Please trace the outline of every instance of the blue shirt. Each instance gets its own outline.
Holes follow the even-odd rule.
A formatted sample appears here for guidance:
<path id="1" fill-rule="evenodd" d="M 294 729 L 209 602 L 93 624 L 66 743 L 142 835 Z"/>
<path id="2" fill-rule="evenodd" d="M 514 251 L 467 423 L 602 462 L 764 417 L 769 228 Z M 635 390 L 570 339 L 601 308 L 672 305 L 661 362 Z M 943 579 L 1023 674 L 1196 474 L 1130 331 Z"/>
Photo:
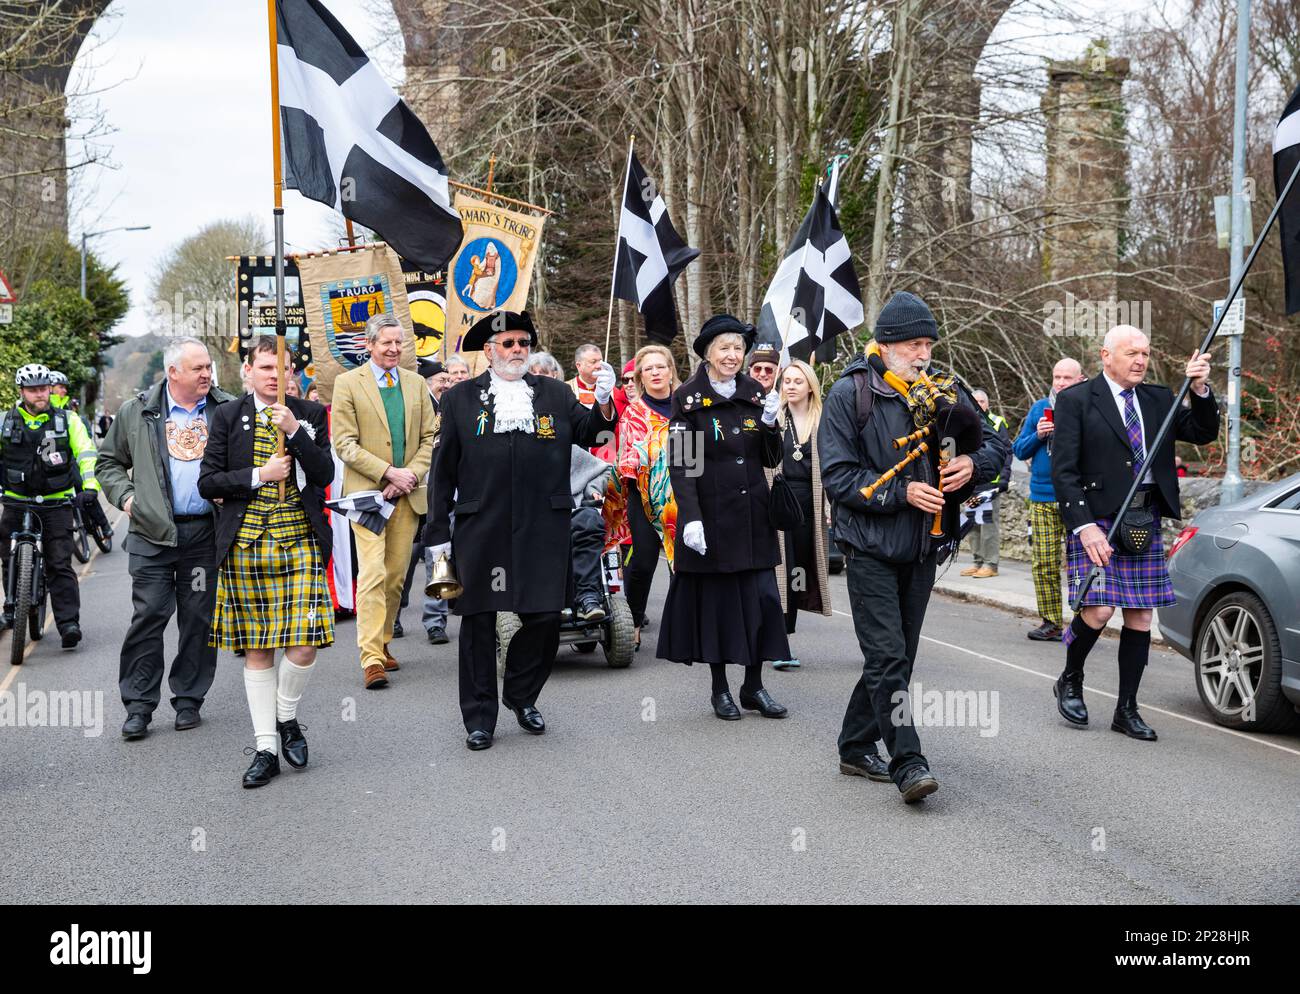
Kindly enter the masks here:
<path id="1" fill-rule="evenodd" d="M 199 495 L 197 484 L 203 459 L 182 460 L 170 455 L 170 450 L 168 456 L 173 515 L 199 515 L 212 513 L 213 505 Z M 164 400 L 167 413 L 165 419 L 180 428 L 187 427 L 192 420 L 197 419 L 206 423 L 206 397 L 200 399 L 192 410 L 187 410 L 172 399 L 169 388 L 164 387 Z"/>
<path id="2" fill-rule="evenodd" d="M 372 359 L 368 364 L 379 388 L 385 388 L 385 379 L 390 373 L 394 386 L 400 386 L 400 380 L 398 367 L 388 370 L 384 369 L 376 364 Z"/>

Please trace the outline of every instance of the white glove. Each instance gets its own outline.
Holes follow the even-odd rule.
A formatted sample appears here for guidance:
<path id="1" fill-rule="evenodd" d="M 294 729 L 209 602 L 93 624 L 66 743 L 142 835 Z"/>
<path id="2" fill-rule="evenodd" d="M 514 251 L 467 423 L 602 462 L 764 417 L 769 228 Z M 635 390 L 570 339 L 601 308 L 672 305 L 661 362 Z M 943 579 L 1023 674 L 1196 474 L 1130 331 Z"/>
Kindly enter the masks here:
<path id="1" fill-rule="evenodd" d="M 606 362 L 601 362 L 596 370 L 594 394 L 596 402 L 602 406 L 610 401 L 614 389 L 617 383 L 616 375 L 611 365 Z"/>
<path id="2" fill-rule="evenodd" d="M 441 555 L 446 555 L 450 558 L 452 546 L 449 542 L 430 547 L 432 561 L 436 562 Z"/>
<path id="3" fill-rule="evenodd" d="M 691 521 L 685 525 L 681 536 L 683 543 L 700 555 L 706 555 L 707 547 L 704 536 L 704 529 L 701 521 Z"/>
<path id="4" fill-rule="evenodd" d="M 781 398 L 779 388 L 775 384 L 773 389 L 769 391 L 765 399 L 762 417 L 763 423 L 769 426 L 775 425 Z"/>

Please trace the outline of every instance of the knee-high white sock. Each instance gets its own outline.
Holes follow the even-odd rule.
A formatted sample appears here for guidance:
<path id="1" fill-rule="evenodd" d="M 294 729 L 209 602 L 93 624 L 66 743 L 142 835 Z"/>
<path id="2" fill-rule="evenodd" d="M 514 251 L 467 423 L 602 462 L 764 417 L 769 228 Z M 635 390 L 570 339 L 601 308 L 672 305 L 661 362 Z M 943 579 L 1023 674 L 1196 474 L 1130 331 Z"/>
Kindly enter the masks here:
<path id="1" fill-rule="evenodd" d="M 279 677 L 276 701 L 276 716 L 279 722 L 286 722 L 296 718 L 297 707 L 316 662 L 304 666 L 294 663 L 286 654 L 281 660 L 279 667 Z"/>
<path id="2" fill-rule="evenodd" d="M 275 725 L 277 685 L 277 675 L 274 667 L 266 669 L 253 669 L 244 667 L 245 687 L 258 751 L 268 751 L 278 754 L 278 735 Z"/>

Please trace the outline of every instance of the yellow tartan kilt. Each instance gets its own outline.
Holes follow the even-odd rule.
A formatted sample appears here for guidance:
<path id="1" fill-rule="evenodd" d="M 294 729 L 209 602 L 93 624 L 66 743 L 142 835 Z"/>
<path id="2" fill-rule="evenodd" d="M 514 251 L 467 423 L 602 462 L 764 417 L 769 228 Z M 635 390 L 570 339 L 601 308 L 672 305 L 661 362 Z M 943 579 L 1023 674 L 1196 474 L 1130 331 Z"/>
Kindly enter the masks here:
<path id="1" fill-rule="evenodd" d="M 309 535 L 283 546 L 266 531 L 246 546 L 235 541 L 219 569 L 215 612 L 208 645 L 226 649 L 278 649 L 294 646 L 328 646 L 334 643 L 333 610 L 317 542 Z"/>

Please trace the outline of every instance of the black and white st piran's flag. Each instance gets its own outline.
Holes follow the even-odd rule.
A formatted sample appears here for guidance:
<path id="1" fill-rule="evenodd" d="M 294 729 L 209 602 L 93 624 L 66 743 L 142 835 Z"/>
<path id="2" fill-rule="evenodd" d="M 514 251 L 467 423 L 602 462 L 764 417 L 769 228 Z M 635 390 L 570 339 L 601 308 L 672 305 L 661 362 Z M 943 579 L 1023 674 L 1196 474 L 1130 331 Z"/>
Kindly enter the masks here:
<path id="1" fill-rule="evenodd" d="M 685 244 L 673 227 L 662 197 L 632 151 L 629 157 L 616 249 L 613 278 L 613 297 L 635 303 L 645 320 L 647 337 L 662 344 L 670 344 L 678 331 L 671 285 L 680 272 L 701 253 Z"/>
<path id="2" fill-rule="evenodd" d="M 461 219 L 450 203 L 447 168 L 425 127 L 384 80 L 375 65 L 319 0 L 277 0 L 278 71 L 285 186 L 341 212 L 344 216 L 376 232 L 400 254 L 428 271 L 441 271 L 458 250 L 462 236 Z"/>
<path id="3" fill-rule="evenodd" d="M 765 296 L 758 321 L 758 341 L 780 347 L 784 354 L 807 361 L 818 346 L 861 324 L 864 319 L 859 283 L 853 266 L 850 247 L 840 228 L 834 202 L 838 181 L 839 164 L 837 160 L 826 183 L 817 190 L 812 204 L 790 244 Z"/>
<path id="4" fill-rule="evenodd" d="M 1293 187 L 1290 194 L 1279 210 L 1279 218 L 1286 291 L 1286 313 L 1290 315 L 1300 310 L 1300 191 Z M 1281 197 L 1285 186 L 1300 162 L 1300 86 L 1298 86 L 1288 102 L 1276 130 L 1274 142 L 1274 174 L 1276 195 Z"/>

